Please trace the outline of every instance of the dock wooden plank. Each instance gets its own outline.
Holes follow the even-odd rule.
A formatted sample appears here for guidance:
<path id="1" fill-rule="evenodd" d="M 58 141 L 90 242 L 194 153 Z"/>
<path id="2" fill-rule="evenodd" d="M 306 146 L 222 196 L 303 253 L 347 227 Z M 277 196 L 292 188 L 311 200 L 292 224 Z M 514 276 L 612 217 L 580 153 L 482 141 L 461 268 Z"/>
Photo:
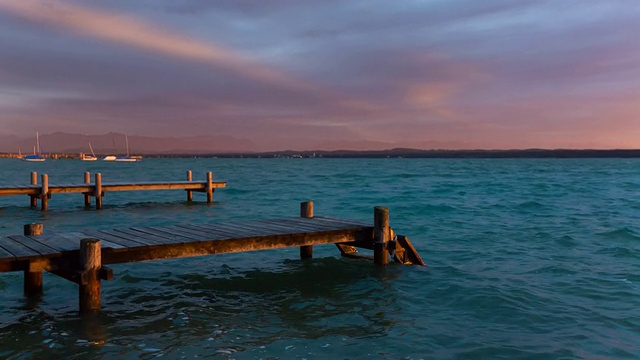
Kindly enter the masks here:
<path id="1" fill-rule="evenodd" d="M 152 227 L 146 227 L 144 228 L 132 228 L 133 230 L 138 231 L 146 235 L 158 236 L 167 239 L 167 243 L 178 244 L 188 242 L 198 241 L 199 238 L 183 234 L 178 231 L 173 231 L 165 227 L 160 227 L 156 228 Z"/>
<path id="2" fill-rule="evenodd" d="M 31 237 L 22 235 L 17 235 L 13 236 L 9 236 L 9 238 L 37 252 L 41 255 L 59 254 L 60 252 L 57 250 L 38 241 L 33 240 Z"/>
<path id="3" fill-rule="evenodd" d="M 199 241 L 222 240 L 226 239 L 242 237 L 243 235 L 237 232 L 233 234 L 230 230 L 225 231 L 215 230 L 189 224 L 190 225 L 176 225 L 172 227 L 181 232 L 186 233 L 190 235 L 199 239 Z"/>
<path id="4" fill-rule="evenodd" d="M 280 219 L 276 222 L 267 220 L 261 220 L 256 222 L 255 226 L 262 226 L 268 229 L 273 229 L 273 231 L 277 231 L 283 233 L 298 233 L 322 231 L 326 231 L 328 228 L 325 226 L 317 226 L 306 224 L 289 222 L 284 219 Z"/>
<path id="5" fill-rule="evenodd" d="M 236 226 L 243 228 L 250 229 L 254 229 L 263 235 L 270 235 L 283 233 L 286 234 L 290 234 L 304 232 L 308 232 L 295 226 L 283 226 L 278 223 L 283 219 L 278 219 L 276 220 L 259 220 L 237 224 Z"/>
<path id="6" fill-rule="evenodd" d="M 189 224 L 188 226 L 199 230 L 204 232 L 209 235 L 213 238 L 229 238 L 240 237 L 244 234 L 251 235 L 251 236 L 255 235 L 255 232 L 249 233 L 243 230 L 234 229 L 229 226 L 223 226 L 223 224 L 218 223 L 209 225 L 205 224 Z M 188 225 L 178 225 L 179 227 L 183 227 Z"/>
<path id="7" fill-rule="evenodd" d="M 299 229 L 309 231 L 325 231 L 328 229 L 332 229 L 332 230 L 348 228 L 353 226 L 347 226 L 344 224 L 337 223 L 323 222 L 313 218 L 283 218 L 278 220 L 277 225 Z"/>
<path id="8" fill-rule="evenodd" d="M 173 244 L 173 242 L 169 239 L 155 235 L 143 233 L 129 228 L 120 228 L 118 229 L 113 229 L 111 233 L 119 233 L 126 236 L 130 239 L 136 240 L 147 244 L 151 246 L 160 245 L 164 245 Z"/>
<path id="9" fill-rule="evenodd" d="M 12 261 L 16 260 L 15 256 L 13 254 L 2 247 L 2 243 L 4 242 L 1 237 L 0 240 L 0 262 L 5 261 Z"/>
<path id="10" fill-rule="evenodd" d="M 218 232 L 225 232 L 229 234 L 229 237 L 251 237 L 258 236 L 262 233 L 259 229 L 253 228 L 248 229 L 243 227 L 239 226 L 240 222 L 232 222 L 228 223 L 221 223 L 203 224 L 199 224 L 196 226 Z"/>
<path id="11" fill-rule="evenodd" d="M 5 237 L 0 240 L 2 241 L 1 246 L 14 256 L 17 260 L 37 258 L 42 256 L 37 252 L 8 237 Z"/>
<path id="12" fill-rule="evenodd" d="M 121 245 L 123 250 L 127 250 L 131 248 L 147 247 L 148 245 L 138 241 L 133 240 L 126 238 L 122 235 L 118 236 L 116 235 L 112 235 L 103 231 L 95 230 L 85 231 L 83 232 L 90 237 L 96 238 L 102 241 L 107 241 L 111 243 Z"/>
<path id="13" fill-rule="evenodd" d="M 196 228 L 188 226 L 184 227 L 175 225 L 169 226 L 164 228 L 170 231 L 187 236 L 196 240 L 196 241 L 200 241 L 217 240 L 230 238 L 231 236 L 219 233 L 215 234 L 211 232 L 204 229 Z"/>

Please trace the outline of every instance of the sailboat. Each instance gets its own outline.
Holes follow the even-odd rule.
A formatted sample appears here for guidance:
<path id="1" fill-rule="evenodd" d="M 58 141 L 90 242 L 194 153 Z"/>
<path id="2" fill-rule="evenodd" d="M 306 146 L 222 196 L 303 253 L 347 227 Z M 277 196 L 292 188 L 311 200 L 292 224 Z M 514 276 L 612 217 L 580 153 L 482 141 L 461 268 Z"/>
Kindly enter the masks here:
<path id="1" fill-rule="evenodd" d="M 130 156 L 129 150 L 128 137 L 129 136 L 125 135 L 125 140 L 126 144 L 127 154 L 126 156 L 119 156 L 115 158 L 115 161 L 120 162 L 135 162 L 139 160 L 139 158 Z"/>
<path id="2" fill-rule="evenodd" d="M 103 158 L 103 161 L 114 161 L 116 160 L 116 156 L 112 155 L 108 155 Z M 117 152 L 117 146 L 116 148 L 115 140 L 112 133 L 112 141 L 114 148 Z"/>
<path id="3" fill-rule="evenodd" d="M 28 155 L 23 157 L 22 159 L 23 161 L 34 162 L 42 162 L 46 160 L 46 158 L 40 154 L 40 153 L 39 135 L 37 131 L 36 136 L 36 146 L 34 146 L 34 151 L 32 155 Z"/>
<path id="4" fill-rule="evenodd" d="M 96 161 L 97 159 L 97 158 L 92 147 L 90 143 L 88 143 L 89 147 L 91 151 L 91 155 L 86 154 L 82 153 L 81 156 L 81 160 L 86 161 Z"/>

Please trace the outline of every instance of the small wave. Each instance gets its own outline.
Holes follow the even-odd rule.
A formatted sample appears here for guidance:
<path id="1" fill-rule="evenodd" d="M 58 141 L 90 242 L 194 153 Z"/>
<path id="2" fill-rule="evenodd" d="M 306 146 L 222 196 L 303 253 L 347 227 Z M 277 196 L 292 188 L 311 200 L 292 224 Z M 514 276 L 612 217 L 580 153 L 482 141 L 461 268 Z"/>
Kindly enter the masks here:
<path id="1" fill-rule="evenodd" d="M 622 240 L 640 240 L 640 235 L 632 229 L 626 227 L 625 227 L 611 231 L 598 233 L 596 234 L 599 236 L 605 237 L 609 239 Z"/>

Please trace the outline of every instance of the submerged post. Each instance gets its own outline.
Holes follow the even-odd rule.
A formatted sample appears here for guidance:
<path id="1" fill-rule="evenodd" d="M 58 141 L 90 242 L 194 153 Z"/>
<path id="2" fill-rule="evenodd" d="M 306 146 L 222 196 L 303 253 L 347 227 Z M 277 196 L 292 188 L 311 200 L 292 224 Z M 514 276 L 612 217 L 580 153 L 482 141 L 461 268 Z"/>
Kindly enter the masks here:
<path id="1" fill-rule="evenodd" d="M 84 196 L 84 204 L 85 208 L 89 208 L 91 205 L 91 196 L 89 193 L 85 193 Z M 84 175 L 84 180 L 85 184 L 90 184 L 91 181 L 90 172 L 85 172 Z"/>
<path id="2" fill-rule="evenodd" d="M 101 173 L 96 173 L 95 176 L 95 183 L 94 196 L 96 200 L 96 209 L 101 209 L 102 207 L 102 184 Z"/>
<path id="3" fill-rule="evenodd" d="M 48 175 L 46 174 L 42 174 L 41 177 L 41 183 L 42 181 L 41 190 L 41 209 L 44 210 L 48 210 L 49 189 L 48 179 Z"/>
<path id="4" fill-rule="evenodd" d="M 208 172 L 207 175 L 207 183 L 206 187 L 207 199 L 207 203 L 212 203 L 213 201 L 213 191 L 212 176 L 212 172 Z"/>
<path id="5" fill-rule="evenodd" d="M 30 181 L 31 185 L 37 185 L 37 172 L 31 172 L 31 177 Z M 33 207 L 37 207 L 37 197 L 33 195 L 30 195 L 30 206 Z"/>
<path id="6" fill-rule="evenodd" d="M 374 264 L 387 265 L 389 261 L 388 243 L 391 237 L 390 233 L 389 216 L 389 211 L 387 207 L 376 206 L 374 209 Z"/>
<path id="7" fill-rule="evenodd" d="M 23 287 L 25 296 L 30 297 L 37 297 L 42 294 L 43 284 L 43 271 L 30 271 L 27 268 L 24 272 L 24 285 Z M 23 234 L 26 236 L 33 236 L 42 235 L 43 231 L 43 224 L 37 223 L 33 223 L 24 225 Z"/>
<path id="8" fill-rule="evenodd" d="M 300 217 L 305 218 L 313 218 L 314 215 L 313 212 L 314 209 L 312 201 L 309 201 L 300 203 Z M 313 254 L 313 245 L 305 245 L 300 247 L 300 255 L 301 259 L 308 259 L 312 258 Z"/>
<path id="9" fill-rule="evenodd" d="M 193 193 L 191 190 L 187 190 L 187 201 L 190 202 L 192 201 L 193 197 Z M 192 171 L 188 170 L 190 171 L 187 171 L 187 181 L 192 181 Z"/>
<path id="10" fill-rule="evenodd" d="M 81 239 L 79 255 L 79 259 L 80 269 L 82 273 L 81 280 L 79 286 L 79 307 L 81 313 L 88 313 L 100 310 L 100 290 L 101 290 L 99 273 L 101 266 L 101 253 L 100 240 L 92 238 Z"/>

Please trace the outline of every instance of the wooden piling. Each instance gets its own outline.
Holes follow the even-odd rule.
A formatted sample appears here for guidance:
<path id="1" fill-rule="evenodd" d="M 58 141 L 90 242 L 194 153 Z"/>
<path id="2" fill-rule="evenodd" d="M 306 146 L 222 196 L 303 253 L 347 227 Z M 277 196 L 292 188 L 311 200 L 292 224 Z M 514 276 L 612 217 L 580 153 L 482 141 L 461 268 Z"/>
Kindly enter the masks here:
<path id="1" fill-rule="evenodd" d="M 102 265 L 101 256 L 101 249 L 100 240 L 92 238 L 86 238 L 81 240 L 80 246 L 79 257 L 80 268 L 82 273 L 81 280 L 79 286 L 79 307 L 81 313 L 88 313 L 95 312 L 100 310 L 101 302 L 100 294 L 101 290 L 99 272 Z"/>
<path id="2" fill-rule="evenodd" d="M 389 222 L 389 211 L 387 207 L 376 206 L 374 209 L 374 263 L 380 265 L 387 265 L 389 261 L 388 243 L 391 239 L 391 234 Z"/>
<path id="3" fill-rule="evenodd" d="M 84 204 L 85 208 L 89 208 L 91 205 L 91 196 L 89 193 L 85 193 L 84 196 Z M 84 183 L 86 184 L 90 184 L 91 180 L 90 172 L 85 172 L 84 175 Z"/>
<path id="4" fill-rule="evenodd" d="M 314 209 L 312 201 L 308 201 L 300 203 L 300 217 L 305 218 L 313 218 L 314 214 L 313 215 Z M 300 255 L 301 259 L 311 259 L 313 256 L 313 245 L 305 245 L 300 247 Z"/>
<path id="5" fill-rule="evenodd" d="M 214 192 L 212 181 L 212 172 L 208 172 L 207 175 L 207 184 L 206 188 L 207 198 L 207 203 L 212 203 L 213 201 L 213 190 Z"/>
<path id="6" fill-rule="evenodd" d="M 94 195 L 96 202 L 96 209 L 101 209 L 102 207 L 102 195 L 103 197 L 102 190 L 102 184 L 101 173 L 96 173 L 95 176 L 95 191 Z"/>
<path id="7" fill-rule="evenodd" d="M 37 185 L 37 172 L 31 172 L 31 177 L 30 181 L 31 185 Z M 37 207 L 37 197 L 34 195 L 30 195 L 30 206 L 33 207 Z"/>
<path id="8" fill-rule="evenodd" d="M 23 287 L 25 296 L 30 297 L 38 297 L 42 295 L 43 283 L 43 271 L 30 271 L 27 268 L 24 272 L 24 285 Z M 42 235 L 43 231 L 43 224 L 37 223 L 33 223 L 24 225 L 23 234 L 26 236 L 33 236 Z"/>
<path id="9" fill-rule="evenodd" d="M 187 194 L 187 201 L 190 202 L 193 200 L 193 192 L 190 190 L 186 190 Z M 187 181 L 192 181 L 192 171 L 188 170 L 190 171 L 187 171 Z"/>
<path id="10" fill-rule="evenodd" d="M 42 174 L 41 177 L 41 209 L 43 210 L 47 210 L 48 208 L 48 200 L 50 196 L 49 192 L 48 175 L 46 174 Z"/>

